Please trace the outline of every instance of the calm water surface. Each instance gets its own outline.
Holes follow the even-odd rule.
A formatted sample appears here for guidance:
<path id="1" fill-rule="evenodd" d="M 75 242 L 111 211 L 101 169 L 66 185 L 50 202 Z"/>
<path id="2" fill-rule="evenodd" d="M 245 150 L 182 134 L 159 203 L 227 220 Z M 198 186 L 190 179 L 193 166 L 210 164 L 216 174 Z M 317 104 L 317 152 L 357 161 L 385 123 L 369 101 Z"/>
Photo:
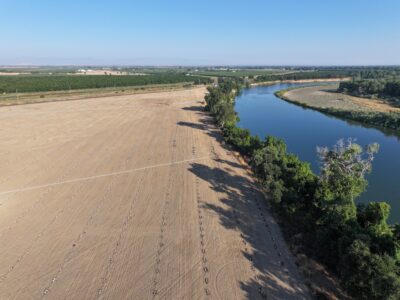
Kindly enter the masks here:
<path id="1" fill-rule="evenodd" d="M 400 222 L 400 133 L 380 130 L 345 121 L 288 103 L 274 96 L 275 91 L 297 86 L 302 86 L 306 84 L 277 84 L 272 86 L 261 86 L 243 90 L 236 100 L 236 108 L 240 118 L 239 126 L 250 130 L 252 134 L 258 135 L 262 138 L 269 134 L 284 139 L 290 152 L 297 154 L 300 159 L 310 162 L 314 171 L 318 171 L 318 163 L 316 153 L 316 146 L 333 146 L 340 138 L 355 138 L 357 143 L 363 145 L 375 142 L 380 143 L 380 150 L 373 163 L 373 172 L 367 176 L 369 183 L 366 191 L 357 200 L 361 202 L 378 201 L 384 201 L 389 202 L 392 208 L 389 222 L 393 223 Z"/>

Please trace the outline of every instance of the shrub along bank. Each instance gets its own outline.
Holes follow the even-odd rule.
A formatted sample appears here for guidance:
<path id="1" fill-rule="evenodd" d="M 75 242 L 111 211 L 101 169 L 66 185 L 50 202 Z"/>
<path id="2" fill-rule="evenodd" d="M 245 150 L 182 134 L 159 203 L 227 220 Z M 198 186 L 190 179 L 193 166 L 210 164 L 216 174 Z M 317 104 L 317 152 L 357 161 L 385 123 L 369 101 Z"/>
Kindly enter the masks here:
<path id="1" fill-rule="evenodd" d="M 274 137 L 268 137 L 263 140 L 250 134 L 248 130 L 237 127 L 238 116 L 234 109 L 235 99 L 242 85 L 236 81 L 230 80 L 221 83 L 216 87 L 209 87 L 206 97 L 206 108 L 214 117 L 217 125 L 221 128 L 225 141 L 249 159 L 253 172 L 267 192 L 275 209 L 286 223 L 290 235 L 300 236 L 305 249 L 338 274 L 343 286 L 352 297 L 359 299 L 399 299 L 400 295 L 400 225 L 391 226 L 387 224 L 390 207 L 386 202 L 372 202 L 367 205 L 356 205 L 355 200 L 366 188 L 365 174 L 371 170 L 371 164 L 379 145 L 372 144 L 362 148 L 351 140 L 341 141 L 332 149 L 324 148 L 317 149 L 321 162 L 320 175 L 314 174 L 308 163 L 302 161 L 295 155 L 288 153 L 284 141 Z"/>

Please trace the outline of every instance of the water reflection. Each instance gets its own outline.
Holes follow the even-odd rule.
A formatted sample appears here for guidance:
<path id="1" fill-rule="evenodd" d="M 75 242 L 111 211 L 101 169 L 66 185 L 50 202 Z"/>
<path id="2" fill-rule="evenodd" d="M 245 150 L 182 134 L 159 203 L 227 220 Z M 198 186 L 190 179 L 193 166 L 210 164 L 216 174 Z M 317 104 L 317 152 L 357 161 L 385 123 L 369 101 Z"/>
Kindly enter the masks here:
<path id="1" fill-rule="evenodd" d="M 236 106 L 240 119 L 239 126 L 250 129 L 252 133 L 263 137 L 271 135 L 283 138 L 287 144 L 289 151 L 295 153 L 303 160 L 309 161 L 315 172 L 319 169 L 315 150 L 317 146 L 332 146 L 338 140 L 342 138 L 355 138 L 360 145 L 376 142 L 380 144 L 380 150 L 373 164 L 373 172 L 368 175 L 369 184 L 367 190 L 358 200 L 362 202 L 375 201 L 386 201 L 391 204 L 392 210 L 390 222 L 400 222 L 400 133 L 390 129 L 381 129 L 356 122 L 342 120 L 336 117 L 328 116 L 310 109 L 304 108 L 285 102 L 274 95 L 275 91 L 292 87 L 308 85 L 313 84 L 278 84 L 271 86 L 261 86 L 243 90 L 236 100 Z"/>

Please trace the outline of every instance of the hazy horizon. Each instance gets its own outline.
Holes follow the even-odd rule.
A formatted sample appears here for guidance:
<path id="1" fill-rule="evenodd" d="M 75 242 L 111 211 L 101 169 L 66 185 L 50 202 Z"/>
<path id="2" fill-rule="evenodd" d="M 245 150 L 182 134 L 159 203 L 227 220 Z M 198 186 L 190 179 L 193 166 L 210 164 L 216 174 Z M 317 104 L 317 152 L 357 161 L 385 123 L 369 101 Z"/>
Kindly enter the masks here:
<path id="1" fill-rule="evenodd" d="M 4 14 L 0 20 L 0 30 L 4 46 L 0 48 L 0 65 L 83 65 L 102 66 L 106 65 L 165 66 L 273 66 L 400 65 L 400 20 L 398 16 L 400 2 L 391 0 L 369 3 L 360 0 L 327 2 L 312 0 L 300 3 L 294 0 L 278 1 L 251 1 L 244 5 L 238 2 L 222 0 L 217 2 L 207 0 L 200 3 L 188 3 L 184 1 L 176 1 L 144 3 L 133 1 L 101 1 L 81 3 L 75 0 L 30 2 L 26 0 L 16 1 L 5 0 L 2 4 Z"/>
<path id="2" fill-rule="evenodd" d="M 179 64 L 173 65 L 161 64 L 157 65 L 147 64 L 83 64 L 0 64 L 0 67 L 15 68 L 29 68 L 52 67 L 91 67 L 98 68 L 102 67 L 106 68 L 117 67 L 115 68 L 121 67 L 141 68 L 139 67 L 148 68 L 172 68 L 179 67 L 188 68 L 192 67 L 193 68 L 197 67 L 202 68 L 229 68 L 233 69 L 237 67 L 238 68 L 247 68 L 245 67 L 254 68 L 302 68 L 300 67 L 309 68 L 313 67 L 317 68 L 320 67 L 324 68 L 335 67 L 399 67 L 400 64 L 373 64 L 369 65 L 365 64 L 357 64 L 352 65 L 344 64 L 310 65 L 298 65 L 294 64 L 290 65 L 277 65 L 239 64 L 229 64 L 225 65 L 215 64 L 211 65 Z"/>

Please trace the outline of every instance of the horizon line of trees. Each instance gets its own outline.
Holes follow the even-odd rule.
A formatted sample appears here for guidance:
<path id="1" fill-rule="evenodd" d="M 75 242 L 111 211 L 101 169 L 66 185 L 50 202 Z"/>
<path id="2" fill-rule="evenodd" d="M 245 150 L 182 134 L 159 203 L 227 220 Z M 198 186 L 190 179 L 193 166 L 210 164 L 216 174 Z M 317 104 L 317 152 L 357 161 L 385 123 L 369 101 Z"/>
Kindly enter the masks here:
<path id="1" fill-rule="evenodd" d="M 248 158 L 253 172 L 267 192 L 274 208 L 283 219 L 291 237 L 301 235 L 301 243 L 306 252 L 317 258 L 340 277 L 342 285 L 351 296 L 357 299 L 400 299 L 400 225 L 389 225 L 387 221 L 391 206 L 385 202 L 371 202 L 366 205 L 356 205 L 355 200 L 365 189 L 367 185 L 366 174 L 371 170 L 373 158 L 379 147 L 375 143 L 362 148 L 351 140 L 338 142 L 333 149 L 321 148 L 317 149 L 321 164 L 320 175 L 313 173 L 309 164 L 300 160 L 296 155 L 289 153 L 283 140 L 269 136 L 263 140 L 250 134 L 249 130 L 237 127 L 238 117 L 234 107 L 236 97 L 242 86 L 240 82 L 232 80 L 221 81 L 217 87 L 209 87 L 205 98 L 206 108 L 213 116 L 217 124 L 221 128 L 225 141 Z"/>
<path id="2" fill-rule="evenodd" d="M 324 79 L 340 78 L 347 77 L 351 77 L 356 75 L 355 71 L 347 70 L 316 70 L 314 71 L 306 71 L 296 72 L 285 74 L 281 74 L 261 75 L 256 77 L 255 80 L 257 82 L 271 81 L 282 80 L 280 81 L 287 80 L 291 80 Z"/>

